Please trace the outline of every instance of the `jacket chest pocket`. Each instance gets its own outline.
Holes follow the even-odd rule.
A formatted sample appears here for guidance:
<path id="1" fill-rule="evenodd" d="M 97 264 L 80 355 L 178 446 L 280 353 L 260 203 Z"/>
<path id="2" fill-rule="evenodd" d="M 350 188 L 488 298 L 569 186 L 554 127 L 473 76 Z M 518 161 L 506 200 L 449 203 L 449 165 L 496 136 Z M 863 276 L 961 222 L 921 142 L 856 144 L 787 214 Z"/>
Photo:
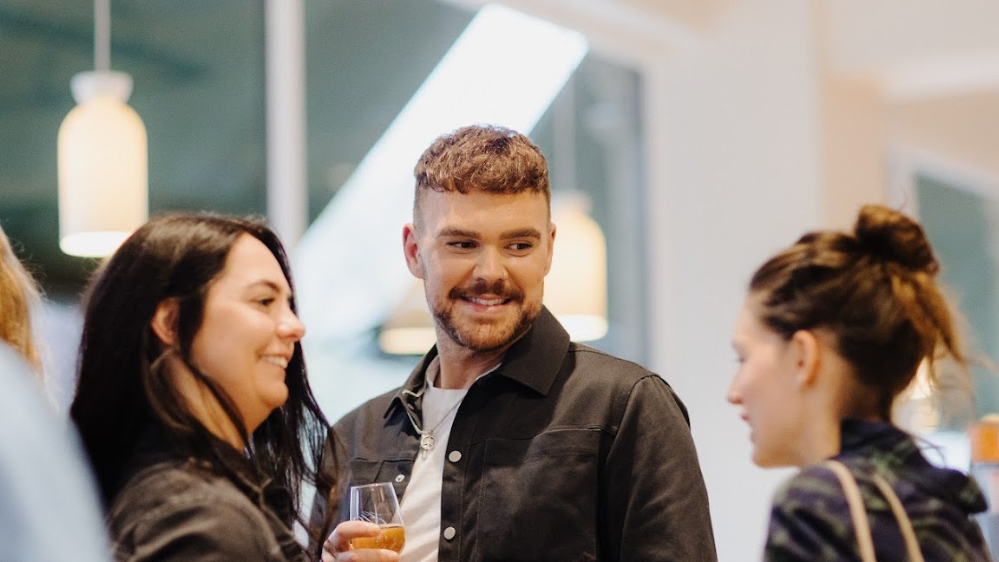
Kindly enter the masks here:
<path id="1" fill-rule="evenodd" d="M 412 468 L 412 461 L 398 460 L 371 460 L 354 458 L 349 461 L 349 476 L 348 481 L 341 484 L 340 493 L 340 521 L 349 519 L 349 491 L 352 486 L 365 485 L 380 482 L 392 482 L 398 498 L 401 500 L 406 488 Z M 402 478 L 398 478 L 400 474 L 406 475 Z"/>
<path id="2" fill-rule="evenodd" d="M 479 483 L 477 528 L 478 532 L 477 545 L 483 561 L 540 561 L 544 560 L 577 561 L 597 560 L 596 522 L 599 493 L 598 474 L 600 435 L 598 430 L 574 429 L 550 431 L 526 440 L 492 439 L 485 443 L 483 475 Z"/>

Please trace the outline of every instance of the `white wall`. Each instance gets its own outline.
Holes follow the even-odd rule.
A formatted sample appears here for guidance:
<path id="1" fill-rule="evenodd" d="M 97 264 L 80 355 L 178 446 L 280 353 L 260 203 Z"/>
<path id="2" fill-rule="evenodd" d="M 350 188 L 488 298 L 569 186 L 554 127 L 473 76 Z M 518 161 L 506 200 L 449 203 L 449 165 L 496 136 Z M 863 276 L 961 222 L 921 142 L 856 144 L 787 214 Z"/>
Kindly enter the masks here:
<path id="1" fill-rule="evenodd" d="M 690 410 L 692 427 L 709 493 L 720 561 L 758 560 L 762 549 L 771 496 L 787 471 L 764 471 L 751 464 L 747 428 L 724 396 L 735 366 L 729 335 L 751 271 L 773 252 L 795 240 L 803 231 L 822 226 L 822 189 L 818 99 L 811 3 L 798 0 L 763 0 L 747 2 L 725 16 L 698 50 L 673 61 L 666 61 L 650 78 L 650 152 L 652 200 L 650 210 L 655 332 L 654 367 L 672 383 Z"/>

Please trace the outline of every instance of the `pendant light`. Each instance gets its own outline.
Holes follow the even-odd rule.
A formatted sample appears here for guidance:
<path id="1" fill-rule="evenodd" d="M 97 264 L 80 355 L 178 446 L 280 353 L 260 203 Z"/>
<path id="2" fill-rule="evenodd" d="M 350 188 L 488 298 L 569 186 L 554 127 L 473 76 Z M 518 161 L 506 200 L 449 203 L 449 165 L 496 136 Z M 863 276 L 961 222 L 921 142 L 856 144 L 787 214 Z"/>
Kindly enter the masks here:
<path id="1" fill-rule="evenodd" d="M 95 0 L 95 70 L 75 74 L 69 86 L 78 105 L 63 119 L 58 136 L 58 162 L 60 249 L 70 255 L 100 257 L 110 255 L 129 234 L 146 221 L 148 216 L 147 139 L 145 127 L 137 113 L 126 103 L 131 93 L 132 79 L 129 74 L 110 70 L 110 0 Z"/>

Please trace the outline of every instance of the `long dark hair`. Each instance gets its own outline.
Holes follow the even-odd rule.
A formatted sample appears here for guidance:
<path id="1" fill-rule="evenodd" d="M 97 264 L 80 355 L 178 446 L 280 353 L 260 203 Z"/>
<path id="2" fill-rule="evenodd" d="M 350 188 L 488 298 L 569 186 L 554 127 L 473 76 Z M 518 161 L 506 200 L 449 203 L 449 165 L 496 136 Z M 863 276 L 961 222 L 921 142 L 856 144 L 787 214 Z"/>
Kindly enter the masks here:
<path id="1" fill-rule="evenodd" d="M 883 206 L 867 205 L 861 209 L 853 232 L 818 231 L 807 234 L 792 246 L 771 258 L 756 271 L 750 283 L 750 293 L 759 296 L 759 316 L 764 325 L 789 340 L 797 330 L 825 329 L 834 336 L 839 353 L 852 365 L 859 380 L 877 394 L 878 415 L 888 421 L 893 400 L 913 379 L 921 362 L 927 360 L 932 383 L 936 381 L 934 361 L 940 354 L 949 355 L 963 368 L 967 365 L 956 325 L 956 316 L 935 279 L 940 267 L 922 227 L 915 221 L 899 212 Z"/>
<path id="2" fill-rule="evenodd" d="M 86 293 L 84 325 L 78 361 L 79 382 L 70 411 L 92 463 L 105 502 L 108 507 L 129 476 L 129 467 L 145 434 L 151 427 L 165 436 L 179 453 L 207 462 L 211 470 L 237 481 L 236 473 L 251 473 L 288 493 L 268 494 L 268 502 L 290 527 L 296 520 L 309 528 L 299 506 L 302 483 L 314 483 L 321 489 L 332 488 L 335 474 L 318 472 L 320 457 L 329 425 L 317 404 L 309 385 L 301 346 L 298 342 L 285 374 L 289 399 L 248 436 L 240 415 L 223 389 L 193 366 L 190 356 L 191 344 L 202 323 L 204 306 L 209 286 L 222 271 L 231 248 L 242 235 L 250 235 L 263 243 L 274 255 L 291 287 L 291 274 L 286 254 L 276 235 L 259 221 L 208 214 L 169 214 L 151 220 L 129 237 L 96 275 Z M 176 324 L 178 344 L 176 351 L 197 379 L 212 393 L 247 443 L 245 456 L 231 454 L 233 449 L 200 423 L 162 369 L 163 354 L 174 352 L 163 348 L 150 325 L 158 305 L 168 298 L 178 301 Z"/>

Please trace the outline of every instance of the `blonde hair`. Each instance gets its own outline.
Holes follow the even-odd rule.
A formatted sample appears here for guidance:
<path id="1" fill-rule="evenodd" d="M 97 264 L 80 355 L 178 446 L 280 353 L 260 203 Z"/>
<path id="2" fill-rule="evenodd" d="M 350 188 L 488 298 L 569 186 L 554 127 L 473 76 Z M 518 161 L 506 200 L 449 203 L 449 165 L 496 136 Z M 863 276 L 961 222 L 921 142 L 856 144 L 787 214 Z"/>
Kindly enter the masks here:
<path id="1" fill-rule="evenodd" d="M 40 378 L 42 373 L 40 355 L 33 341 L 30 313 L 31 305 L 38 300 L 39 294 L 34 281 L 14 253 L 10 243 L 2 228 L 0 228 L 0 340 L 10 345 L 26 359 Z"/>

